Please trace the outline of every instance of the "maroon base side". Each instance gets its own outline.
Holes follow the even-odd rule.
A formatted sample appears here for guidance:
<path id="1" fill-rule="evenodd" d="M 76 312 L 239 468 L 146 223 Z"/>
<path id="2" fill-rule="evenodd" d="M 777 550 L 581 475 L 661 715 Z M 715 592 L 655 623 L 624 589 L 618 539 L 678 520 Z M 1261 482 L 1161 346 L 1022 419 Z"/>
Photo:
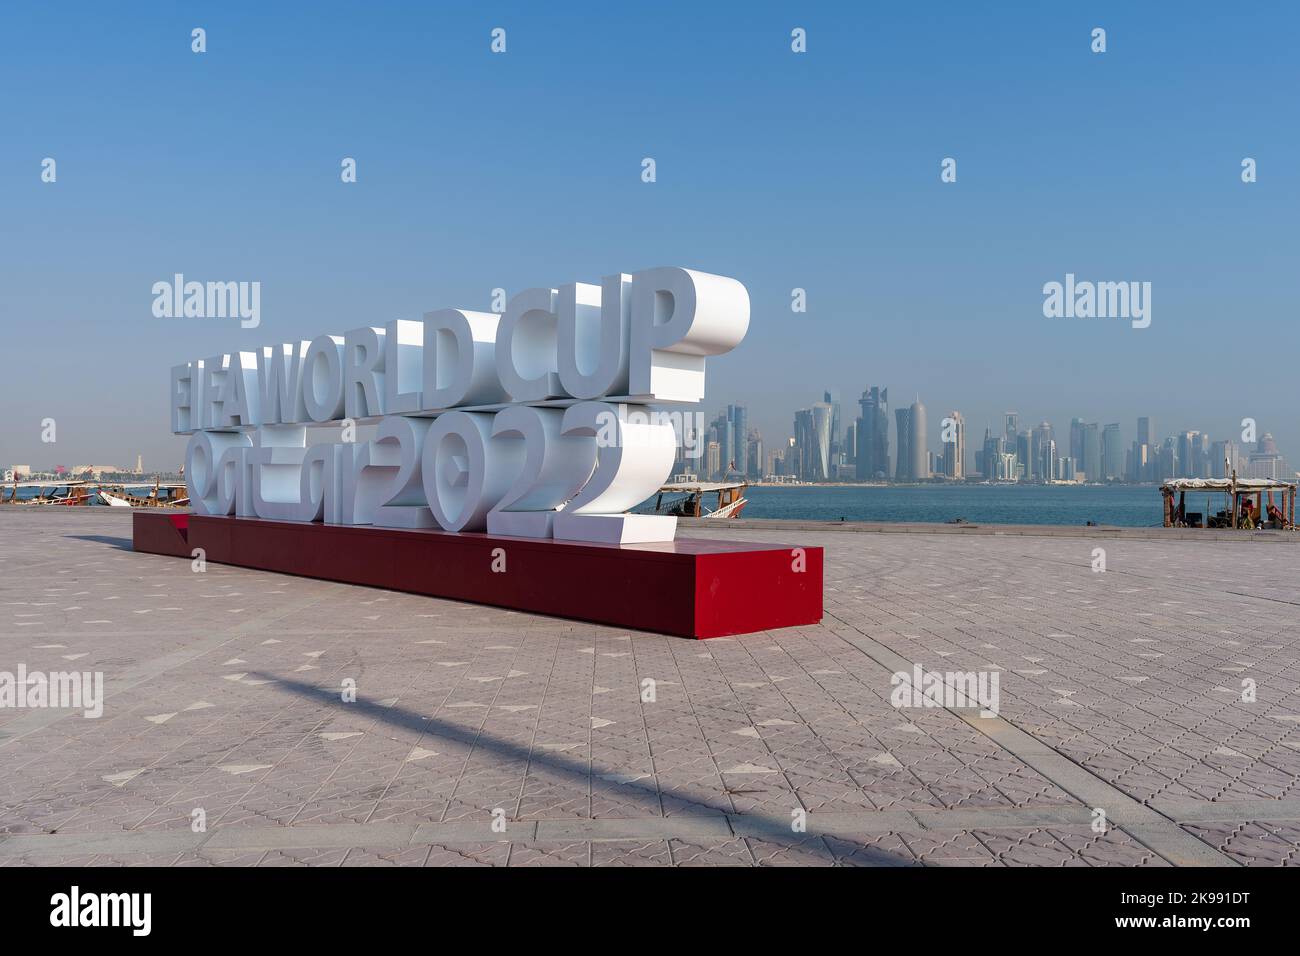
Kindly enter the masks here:
<path id="1" fill-rule="evenodd" d="M 133 547 L 135 551 L 184 557 L 191 557 L 191 548 L 187 542 L 190 514 L 170 514 L 163 512 L 135 512 L 133 516 Z"/>
<path id="2" fill-rule="evenodd" d="M 691 539 L 659 544 L 609 545 L 437 531 L 309 524 L 138 511 L 133 515 L 134 550 L 188 558 L 200 547 L 207 561 L 353 584 L 372 586 L 630 628 L 697 638 L 717 637 L 820 622 L 822 615 L 823 549 Z"/>

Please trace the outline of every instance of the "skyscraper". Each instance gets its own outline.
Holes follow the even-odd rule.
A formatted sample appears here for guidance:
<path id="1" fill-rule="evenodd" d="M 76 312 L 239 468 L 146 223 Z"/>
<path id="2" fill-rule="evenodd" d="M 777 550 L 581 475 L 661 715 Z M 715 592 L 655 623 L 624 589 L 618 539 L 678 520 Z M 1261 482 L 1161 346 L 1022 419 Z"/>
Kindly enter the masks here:
<path id="1" fill-rule="evenodd" d="M 1007 446 L 1014 448 L 1018 434 L 1018 413 L 1014 412 L 1006 412 L 1004 415 L 1004 426 L 1003 433 L 1005 442 Z"/>
<path id="2" fill-rule="evenodd" d="M 847 477 L 842 466 L 844 455 L 841 409 L 840 401 L 833 397 L 832 391 L 824 391 L 824 404 L 829 405 L 831 409 L 830 442 L 829 446 L 830 478 L 836 478 Z"/>
<path id="3" fill-rule="evenodd" d="M 909 451 L 911 459 L 911 479 L 916 480 L 927 480 L 930 476 L 927 441 L 927 415 L 925 407 L 918 399 L 911 406 L 909 412 Z"/>
<path id="4" fill-rule="evenodd" d="M 895 480 L 900 481 L 908 481 L 914 479 L 912 474 L 913 460 L 911 450 L 911 408 L 898 408 L 895 413 L 896 417 L 897 453 Z"/>
<path id="5" fill-rule="evenodd" d="M 725 412 L 712 421 L 704 436 L 704 444 L 706 449 L 703 476 L 710 478 L 716 478 L 719 474 L 721 466 L 723 434 L 723 427 L 725 420 Z M 717 452 L 717 464 L 712 463 L 707 450 L 710 444 L 716 446 Z"/>
<path id="6" fill-rule="evenodd" d="M 999 477 L 998 472 L 1004 443 L 1002 437 L 993 435 L 990 428 L 986 426 L 983 447 L 983 477 L 987 480 L 995 480 Z"/>
<path id="7" fill-rule="evenodd" d="M 1082 470 L 1087 481 L 1102 481 L 1101 440 L 1097 422 L 1082 424 Z"/>
<path id="8" fill-rule="evenodd" d="M 833 416 L 832 404 L 822 402 L 796 412 L 794 427 L 795 434 L 796 474 L 805 481 L 826 481 L 831 475 L 831 435 Z"/>
<path id="9" fill-rule="evenodd" d="M 1050 460 L 1045 454 L 1044 449 L 1049 442 L 1054 443 L 1054 429 L 1050 422 L 1043 421 L 1031 431 L 1031 442 L 1030 453 L 1033 469 L 1033 477 L 1038 480 L 1047 481 L 1053 479 L 1054 473 L 1048 464 Z"/>
<path id="10" fill-rule="evenodd" d="M 806 408 L 796 411 L 793 426 L 793 435 L 790 456 L 791 461 L 789 473 L 802 480 L 810 479 L 812 453 L 811 448 L 815 443 L 813 437 L 812 409 Z"/>
<path id="11" fill-rule="evenodd" d="M 942 463 L 942 473 L 949 478 L 956 479 L 964 477 L 965 433 L 965 422 L 959 411 L 953 409 L 943 423 L 941 438 L 943 442 Z"/>
<path id="12" fill-rule="evenodd" d="M 1084 445 L 1083 436 L 1085 426 L 1083 420 L 1076 417 L 1071 420 L 1069 454 L 1073 461 L 1076 471 L 1083 471 L 1083 466 Z"/>
<path id="13" fill-rule="evenodd" d="M 860 480 L 890 477 L 888 434 L 888 405 L 887 390 L 872 386 L 864 391 L 859 402 L 861 413 L 859 418 L 856 439 L 857 452 L 856 465 L 856 476 Z"/>
<path id="14" fill-rule="evenodd" d="M 818 480 L 826 480 L 831 477 L 832 455 L 832 441 L 835 407 L 830 403 L 823 402 L 814 404 L 812 408 L 815 446 L 814 466 Z"/>
<path id="15" fill-rule="evenodd" d="M 1105 426 L 1102 437 L 1101 459 L 1101 480 L 1111 481 L 1122 477 L 1124 473 L 1123 449 L 1122 445 L 1120 427 L 1119 423 L 1112 423 Z"/>
<path id="16" fill-rule="evenodd" d="M 1223 478 L 1231 478 L 1233 469 L 1238 469 L 1238 460 L 1240 456 L 1240 450 L 1235 442 L 1226 440 L 1214 442 L 1211 449 L 1210 477 Z"/>
<path id="17" fill-rule="evenodd" d="M 1178 476 L 1177 450 L 1175 437 L 1169 436 L 1156 449 L 1153 456 L 1153 480 L 1159 482 Z"/>
<path id="18" fill-rule="evenodd" d="M 841 410 L 839 401 L 835 398 L 830 390 L 826 390 L 823 395 L 823 402 L 831 406 L 832 410 L 831 433 L 831 442 L 841 442 L 842 435 Z"/>
<path id="19" fill-rule="evenodd" d="M 1131 448 L 1129 463 L 1126 476 L 1131 481 L 1149 481 L 1153 479 L 1155 453 L 1156 449 L 1151 419 L 1145 415 L 1137 418 L 1136 436 Z"/>
<path id="20" fill-rule="evenodd" d="M 1041 441 L 1039 452 L 1040 457 L 1036 473 L 1041 480 L 1049 482 L 1058 478 L 1059 466 L 1056 443 L 1053 438 L 1047 438 Z"/>
<path id="21" fill-rule="evenodd" d="M 744 475 L 748 473 L 748 446 L 747 407 L 743 404 L 733 404 L 728 407 L 727 417 L 732 426 L 729 436 L 729 443 L 724 446 L 726 455 L 734 462 L 735 469 L 739 474 Z"/>
<path id="22" fill-rule="evenodd" d="M 1179 477 L 1195 477 L 1194 449 L 1197 432 L 1185 431 L 1178 436 L 1177 443 L 1177 453 Z"/>

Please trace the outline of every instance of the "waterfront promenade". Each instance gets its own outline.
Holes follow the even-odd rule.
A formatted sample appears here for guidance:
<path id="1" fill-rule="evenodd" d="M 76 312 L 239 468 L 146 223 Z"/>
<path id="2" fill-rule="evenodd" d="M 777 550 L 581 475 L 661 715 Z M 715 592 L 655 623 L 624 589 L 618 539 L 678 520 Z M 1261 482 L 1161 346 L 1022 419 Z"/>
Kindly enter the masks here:
<path id="1" fill-rule="evenodd" d="M 682 529 L 684 534 L 826 547 L 826 615 L 821 625 L 700 642 L 209 564 L 200 574 L 187 561 L 132 553 L 129 515 L 110 509 L 0 509 L 0 672 L 102 671 L 107 685 L 102 718 L 49 709 L 0 708 L 0 864 L 319 865 L 1272 865 L 1300 863 L 1300 550 L 1285 535 L 1271 544 L 1158 533 L 956 533 L 942 526 L 888 535 L 806 523 Z M 891 674 L 917 665 L 936 671 L 997 671 L 1001 698 L 994 719 L 960 708 L 893 707 Z"/>

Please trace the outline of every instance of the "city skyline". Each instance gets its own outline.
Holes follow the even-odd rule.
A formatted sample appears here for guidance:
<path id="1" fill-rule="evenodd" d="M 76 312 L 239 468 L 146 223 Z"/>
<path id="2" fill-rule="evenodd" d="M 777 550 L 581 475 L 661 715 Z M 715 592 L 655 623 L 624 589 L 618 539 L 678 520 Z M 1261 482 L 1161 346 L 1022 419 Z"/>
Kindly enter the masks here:
<path id="1" fill-rule="evenodd" d="M 866 385 L 857 401 L 859 415 L 845 419 L 841 402 L 830 389 L 822 392 L 823 399 L 793 413 L 793 428 L 765 434 L 761 427 L 748 425 L 748 403 L 731 403 L 709 423 L 701 437 L 698 457 L 682 449 L 676 471 L 697 471 L 707 477 L 741 476 L 746 478 L 791 477 L 806 481 L 1016 480 L 1157 482 L 1176 477 L 1229 477 L 1235 468 L 1239 476 L 1293 481 L 1297 476 L 1272 433 L 1249 419 L 1241 422 L 1241 432 L 1224 436 L 1197 427 L 1161 431 L 1151 415 L 1128 416 L 1133 426 L 1128 438 L 1123 422 L 1090 421 L 1075 414 L 1063 428 L 1046 417 L 1029 426 L 1034 417 L 1013 410 L 1002 412 L 1000 427 L 986 426 L 971 439 L 969 418 L 956 407 L 941 415 L 934 427 L 919 393 L 911 404 L 894 410 L 892 429 L 889 421 L 888 386 Z"/>

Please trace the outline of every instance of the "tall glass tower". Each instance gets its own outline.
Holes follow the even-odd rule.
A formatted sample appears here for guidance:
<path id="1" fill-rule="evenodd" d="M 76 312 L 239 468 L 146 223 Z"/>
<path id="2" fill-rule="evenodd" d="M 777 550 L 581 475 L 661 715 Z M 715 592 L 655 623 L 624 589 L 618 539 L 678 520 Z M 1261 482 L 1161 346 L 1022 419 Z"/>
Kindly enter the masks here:
<path id="1" fill-rule="evenodd" d="M 732 425 L 729 443 L 724 448 L 724 454 L 733 462 L 738 473 L 744 475 L 748 473 L 748 446 L 747 407 L 742 404 L 733 404 L 728 407 L 728 419 Z"/>
<path id="2" fill-rule="evenodd" d="M 911 470 L 913 463 L 911 452 L 911 408 L 904 408 L 896 409 L 897 459 L 895 481 L 907 481 L 913 478 Z"/>
<path id="3" fill-rule="evenodd" d="M 887 390 L 872 386 L 864 391 L 859 402 L 861 411 L 856 438 L 857 447 L 856 476 L 860 481 L 878 478 L 888 478 L 890 474 L 888 431 L 889 420 Z"/>
<path id="4" fill-rule="evenodd" d="M 909 452 L 911 460 L 911 477 L 915 480 L 922 480 L 930 478 L 927 437 L 927 415 L 925 406 L 918 400 L 910 407 L 909 420 Z"/>

